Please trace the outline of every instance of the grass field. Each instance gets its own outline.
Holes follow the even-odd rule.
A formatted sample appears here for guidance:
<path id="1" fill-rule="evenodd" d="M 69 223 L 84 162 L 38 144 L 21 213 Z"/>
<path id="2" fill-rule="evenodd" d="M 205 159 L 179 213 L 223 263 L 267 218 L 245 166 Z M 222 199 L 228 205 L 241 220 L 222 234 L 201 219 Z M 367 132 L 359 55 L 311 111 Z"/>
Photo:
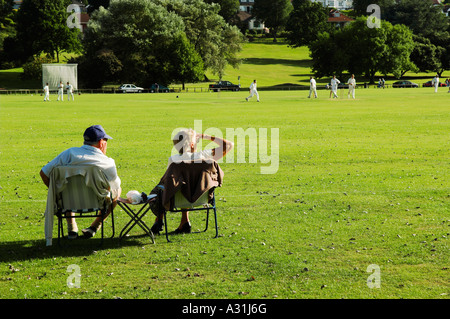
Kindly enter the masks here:
<path id="1" fill-rule="evenodd" d="M 412 298 L 448 299 L 450 294 L 449 273 L 449 135 L 449 95 L 444 88 L 436 95 L 432 89 L 415 89 L 359 89 L 356 100 L 348 100 L 343 90 L 340 99 L 328 99 L 328 91 L 319 91 L 319 99 L 306 99 L 307 91 L 276 92 L 262 91 L 260 104 L 255 99 L 245 102 L 248 92 L 218 93 L 148 94 L 122 95 L 79 95 L 74 102 L 43 102 L 41 96 L 0 94 L 0 298 L 106 299 L 119 298 L 230 299 L 288 299 L 347 298 L 351 299 Z M 201 120 L 203 132 L 214 129 L 226 136 L 227 129 L 255 130 L 260 138 L 265 127 L 271 137 L 274 128 L 279 130 L 279 143 L 266 142 L 271 155 L 279 145 L 278 170 L 273 174 L 261 174 L 261 168 L 270 166 L 259 154 L 265 140 L 259 141 L 257 161 L 251 163 L 250 139 L 245 144 L 246 162 L 238 161 L 239 146 L 220 164 L 225 174 L 224 186 L 217 190 L 220 238 L 213 239 L 214 231 L 172 237 L 173 243 L 166 243 L 164 236 L 157 236 L 155 245 L 136 228 L 126 240 L 107 239 L 101 248 L 97 238 L 46 247 L 44 240 L 44 217 L 46 190 L 39 177 L 40 168 L 65 148 L 82 145 L 82 132 L 88 125 L 101 124 L 114 139 L 108 144 L 108 155 L 115 159 L 124 192 L 134 189 L 148 193 L 163 174 L 171 148 L 170 135 L 176 127 L 193 127 Z M 68 288 L 69 265 L 79 265 L 81 273 L 81 288 Z M 373 265 L 380 268 L 380 288 L 369 288 L 367 284 Z M 114 213 L 118 232 L 128 220 L 124 212 L 117 208 Z M 203 215 L 192 213 L 192 222 L 194 230 L 203 223 Z M 180 216 L 169 214 L 169 230 L 177 228 Z M 151 225 L 154 217 L 148 215 L 145 220 Z"/>

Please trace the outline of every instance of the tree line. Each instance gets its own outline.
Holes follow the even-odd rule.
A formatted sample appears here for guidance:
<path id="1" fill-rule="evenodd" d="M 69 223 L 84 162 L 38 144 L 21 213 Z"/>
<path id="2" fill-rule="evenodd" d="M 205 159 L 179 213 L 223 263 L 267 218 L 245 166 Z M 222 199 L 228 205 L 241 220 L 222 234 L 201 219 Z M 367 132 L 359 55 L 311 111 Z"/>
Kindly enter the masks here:
<path id="1" fill-rule="evenodd" d="M 392 74 L 397 78 L 401 78 L 407 71 L 420 72 L 435 72 L 441 76 L 444 71 L 450 69 L 450 29 L 449 18 L 442 13 L 442 6 L 434 6 L 431 0 L 353 0 L 354 10 L 345 13 L 356 20 L 341 28 L 336 28 L 327 22 L 329 11 L 317 3 L 313 3 L 309 0 L 292 0 L 293 7 L 286 21 L 286 26 L 289 44 L 295 47 L 307 45 L 310 50 L 313 63 L 313 71 L 317 77 L 341 75 L 345 72 L 366 76 L 373 83 L 376 72 L 384 75 Z M 373 11 L 367 12 L 367 8 L 375 3 L 380 9 L 380 16 L 379 27 L 373 27 L 368 21 L 372 16 Z"/>
<path id="2" fill-rule="evenodd" d="M 195 82 L 205 80 L 205 70 L 210 70 L 221 79 L 227 64 L 237 68 L 241 62 L 238 56 L 245 38 L 236 17 L 239 7 L 239 0 L 89 0 L 87 6 L 90 19 L 87 30 L 81 35 L 79 29 L 67 27 L 68 7 L 73 1 L 68 0 L 24 0 L 18 12 L 12 10 L 12 0 L 0 0 L 0 67 L 5 68 L 26 63 L 23 69 L 39 71 L 41 62 L 58 61 L 62 52 L 74 52 L 78 56 L 70 61 L 79 64 L 79 78 L 85 87 L 98 87 L 107 82 L 135 82 L 147 87 L 156 81 L 163 84 Z M 391 74 L 399 78 L 409 71 L 442 73 L 450 68 L 450 35 L 449 18 L 443 15 L 439 6 L 433 6 L 432 0 L 354 0 L 354 9 L 344 12 L 355 20 L 342 28 L 337 28 L 327 22 L 330 9 L 309 0 L 255 0 L 252 15 L 266 24 L 275 42 L 282 31 L 291 47 L 308 46 L 313 63 L 312 71 L 318 77 L 341 75 L 345 72 L 363 75 L 373 81 L 376 73 Z M 381 12 L 380 27 L 369 27 L 367 9 L 370 3 L 378 5 Z"/>

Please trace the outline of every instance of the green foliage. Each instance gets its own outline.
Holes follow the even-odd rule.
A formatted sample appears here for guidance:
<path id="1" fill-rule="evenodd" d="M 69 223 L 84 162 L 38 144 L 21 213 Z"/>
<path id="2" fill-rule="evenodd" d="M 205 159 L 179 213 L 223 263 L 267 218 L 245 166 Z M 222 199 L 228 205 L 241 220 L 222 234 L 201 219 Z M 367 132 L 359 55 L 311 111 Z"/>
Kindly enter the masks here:
<path id="1" fill-rule="evenodd" d="M 324 7 L 320 2 L 312 2 L 308 0 L 297 0 L 292 2 L 294 10 L 290 14 L 286 26 L 286 31 L 288 31 L 287 39 L 290 45 L 294 47 L 299 47 L 305 45 L 309 45 L 313 40 L 317 39 L 317 35 L 322 32 L 331 32 L 332 25 L 327 22 L 329 9 Z"/>
<path id="2" fill-rule="evenodd" d="M 63 52 L 80 52 L 81 46 L 78 38 L 79 30 L 76 28 L 70 29 L 67 25 L 67 21 L 68 15 L 66 11 L 68 5 L 73 2 L 66 0 L 24 0 L 18 13 L 17 18 L 17 40 L 24 52 L 24 56 L 27 57 L 44 53 L 56 58 L 59 62 L 59 55 Z"/>
<path id="3" fill-rule="evenodd" d="M 185 27 L 185 32 L 188 39 L 194 46 L 195 50 L 199 53 L 203 61 L 204 67 L 216 74 L 221 78 L 223 74 L 225 66 L 228 65 L 237 68 L 241 62 L 237 55 L 242 49 L 243 36 L 237 27 L 229 25 L 219 14 L 220 6 L 216 3 L 208 4 L 201 0 L 158 0 L 157 2 L 166 8 L 170 12 L 174 12 L 183 19 Z"/>
<path id="4" fill-rule="evenodd" d="M 360 75 L 364 74 L 373 84 L 375 75 L 378 71 L 384 74 L 392 73 L 397 77 L 399 77 L 409 70 L 416 70 L 415 66 L 410 60 L 410 55 L 414 47 L 414 43 L 412 37 L 412 32 L 406 27 L 401 25 L 393 26 L 388 22 L 382 20 L 382 27 L 378 28 L 370 28 L 366 25 L 367 19 L 362 17 L 349 24 L 341 30 L 337 30 L 334 35 L 330 36 L 323 35 L 310 44 L 311 54 L 313 61 L 313 70 L 317 76 L 331 75 L 335 73 L 342 73 L 345 69 L 351 73 Z M 328 58 L 329 63 L 325 64 Z M 331 47 L 327 49 L 327 44 Z"/>
<path id="5" fill-rule="evenodd" d="M 255 0 L 252 10 L 252 15 L 258 19 L 264 22 L 265 27 L 269 28 L 274 38 L 274 42 L 276 42 L 277 33 L 284 28 L 288 20 L 289 15 L 293 8 L 290 0 Z"/>
<path id="6" fill-rule="evenodd" d="M 46 63 L 50 63 L 54 62 L 52 58 L 43 56 L 36 56 L 38 57 L 34 57 L 31 61 L 24 64 L 23 67 L 24 72 L 21 75 L 21 79 L 26 80 L 37 80 L 42 81 L 42 64 Z"/>
<path id="7" fill-rule="evenodd" d="M 238 0 L 204 0 L 205 3 L 211 4 L 216 3 L 220 5 L 220 11 L 218 12 L 224 19 L 227 23 L 230 23 L 234 21 L 236 15 L 239 11 L 240 1 Z"/>

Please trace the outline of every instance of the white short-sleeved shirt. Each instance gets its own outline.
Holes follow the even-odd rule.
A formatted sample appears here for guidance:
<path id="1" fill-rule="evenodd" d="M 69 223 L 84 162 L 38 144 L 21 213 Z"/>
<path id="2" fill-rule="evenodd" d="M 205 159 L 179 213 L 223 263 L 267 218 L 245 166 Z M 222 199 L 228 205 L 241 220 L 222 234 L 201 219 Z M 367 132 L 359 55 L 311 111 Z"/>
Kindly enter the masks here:
<path id="1" fill-rule="evenodd" d="M 209 149 L 194 153 L 188 152 L 187 152 L 181 155 L 180 154 L 176 154 L 171 156 L 168 161 L 168 167 L 171 163 L 175 162 L 175 163 L 195 161 L 203 161 L 212 160 L 213 158 L 212 149 Z"/>
<path id="2" fill-rule="evenodd" d="M 331 83 L 332 88 L 337 88 L 337 87 L 340 82 L 338 79 L 333 79 L 332 78 Z"/>
<path id="3" fill-rule="evenodd" d="M 44 86 L 44 91 L 45 93 L 49 93 L 49 86 L 45 85 L 47 86 Z"/>
<path id="4" fill-rule="evenodd" d="M 117 174 L 117 171 L 115 161 L 107 156 L 98 148 L 88 145 L 82 145 L 84 146 L 70 148 L 62 152 L 42 168 L 43 173 L 47 176 L 49 176 L 53 168 L 57 166 L 68 165 L 92 165 L 101 168 L 105 175 L 110 185 L 113 198 L 117 197 L 120 187 L 121 181 Z"/>
<path id="5" fill-rule="evenodd" d="M 310 87 L 312 88 L 316 88 L 316 83 L 315 79 L 311 79 L 310 82 Z"/>

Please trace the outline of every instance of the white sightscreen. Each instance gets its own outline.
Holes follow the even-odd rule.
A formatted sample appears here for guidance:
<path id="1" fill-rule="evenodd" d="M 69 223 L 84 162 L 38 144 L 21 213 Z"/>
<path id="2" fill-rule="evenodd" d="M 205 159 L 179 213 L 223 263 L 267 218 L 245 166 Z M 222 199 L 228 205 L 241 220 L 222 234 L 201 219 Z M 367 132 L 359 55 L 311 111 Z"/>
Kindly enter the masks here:
<path id="1" fill-rule="evenodd" d="M 42 64 L 42 74 L 43 86 L 48 82 L 50 90 L 56 90 L 61 80 L 64 85 L 64 89 L 68 81 L 72 85 L 74 90 L 78 89 L 77 72 L 77 64 Z"/>

